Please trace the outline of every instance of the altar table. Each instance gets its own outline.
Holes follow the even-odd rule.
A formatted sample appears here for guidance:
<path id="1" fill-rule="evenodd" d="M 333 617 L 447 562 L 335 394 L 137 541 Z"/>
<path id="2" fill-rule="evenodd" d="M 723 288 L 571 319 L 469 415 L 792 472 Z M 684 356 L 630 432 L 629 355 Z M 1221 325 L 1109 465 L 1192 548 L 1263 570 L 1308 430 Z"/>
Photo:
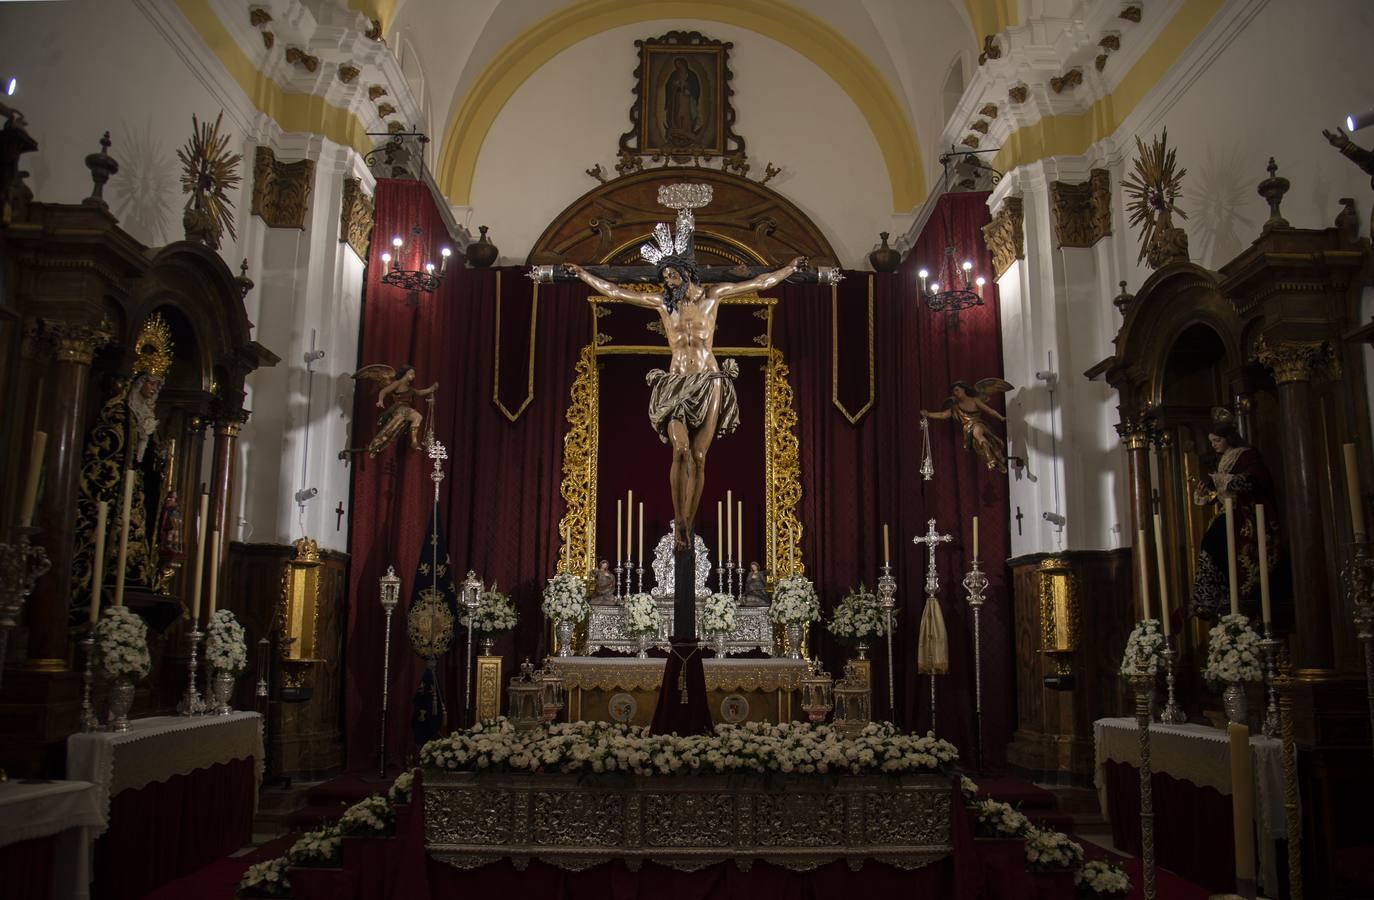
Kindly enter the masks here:
<path id="1" fill-rule="evenodd" d="M 551 663 L 564 682 L 567 721 L 621 721 L 636 725 L 651 724 L 666 662 L 664 658 L 625 658 L 555 657 Z M 703 662 L 709 706 L 713 721 L 791 721 L 800 711 L 794 703 L 794 694 L 806 672 L 805 661 L 782 658 L 756 659 L 707 658 Z"/>
<path id="2" fill-rule="evenodd" d="M 123 734 L 106 732 L 71 735 L 67 747 L 67 777 L 91 781 L 107 827 L 96 841 L 92 895 L 98 898 L 139 898 L 165 882 L 194 871 L 250 842 L 264 758 L 261 715 L 253 712 L 237 712 L 226 716 L 152 717 L 131 721 L 131 730 Z"/>
<path id="3" fill-rule="evenodd" d="M 96 832 L 105 826 L 94 786 L 87 781 L 0 782 L 0 894 L 16 897 L 85 900 L 89 895 L 92 846 Z"/>
<path id="4" fill-rule="evenodd" d="M 1229 735 L 1225 730 L 1197 724 L 1167 725 L 1150 725 L 1152 786 L 1157 864 L 1215 892 L 1231 892 L 1235 888 Z M 1111 822 L 1115 847 L 1126 853 L 1140 854 L 1139 799 L 1139 732 L 1134 718 L 1106 718 L 1094 722 L 1096 780 L 1102 812 Z M 1260 886 L 1277 897 L 1278 886 L 1276 841 L 1285 840 L 1284 785 L 1280 740 L 1257 735 L 1250 738 Z"/>

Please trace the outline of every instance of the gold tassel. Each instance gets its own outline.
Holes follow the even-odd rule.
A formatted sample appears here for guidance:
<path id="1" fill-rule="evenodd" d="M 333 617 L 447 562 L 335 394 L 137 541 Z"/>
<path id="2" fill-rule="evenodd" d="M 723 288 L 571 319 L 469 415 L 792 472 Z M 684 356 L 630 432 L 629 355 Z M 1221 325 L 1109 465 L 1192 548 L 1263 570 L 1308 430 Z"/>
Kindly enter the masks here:
<path id="1" fill-rule="evenodd" d="M 938 602 L 934 597 L 928 595 L 920 624 L 918 642 L 918 672 L 922 674 L 947 674 L 949 670 L 949 661 L 948 638 L 942 611 Z"/>

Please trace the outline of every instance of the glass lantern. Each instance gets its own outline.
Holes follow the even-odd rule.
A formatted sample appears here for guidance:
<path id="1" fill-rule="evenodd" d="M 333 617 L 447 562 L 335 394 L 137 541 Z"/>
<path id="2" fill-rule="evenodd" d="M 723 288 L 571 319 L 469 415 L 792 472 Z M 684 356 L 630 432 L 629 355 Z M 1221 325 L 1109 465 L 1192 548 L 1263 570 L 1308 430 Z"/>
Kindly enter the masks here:
<path id="1" fill-rule="evenodd" d="M 800 679 L 802 695 L 801 707 L 807 715 L 810 722 L 817 724 L 823 722 L 834 706 L 833 697 L 834 682 L 832 676 L 824 671 L 823 663 L 818 659 L 807 662 L 807 674 Z"/>
<path id="2" fill-rule="evenodd" d="M 870 688 L 851 662 L 845 664 L 845 677 L 834 687 L 834 723 L 836 730 L 846 737 L 852 737 L 861 732 L 870 722 Z"/>
<path id="3" fill-rule="evenodd" d="M 545 725 L 554 722 L 564 707 L 563 681 L 557 670 L 552 658 L 547 658 L 543 668 L 537 672 L 544 687 L 542 706 L 542 718 Z"/>
<path id="4" fill-rule="evenodd" d="M 544 720 L 544 697 L 546 689 L 543 679 L 537 676 L 531 663 L 527 659 L 520 665 L 520 673 L 510 679 L 508 693 L 509 719 L 518 731 L 526 731 L 538 727 Z"/>

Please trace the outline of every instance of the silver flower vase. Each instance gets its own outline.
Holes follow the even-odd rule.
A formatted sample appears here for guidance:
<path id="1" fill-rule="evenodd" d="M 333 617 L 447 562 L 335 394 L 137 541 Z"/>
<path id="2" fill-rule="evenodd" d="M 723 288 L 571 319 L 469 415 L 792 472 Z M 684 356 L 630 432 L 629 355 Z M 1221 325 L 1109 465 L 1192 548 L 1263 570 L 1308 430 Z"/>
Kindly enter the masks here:
<path id="1" fill-rule="evenodd" d="M 574 629 L 574 622 L 567 620 L 557 620 L 556 625 L 556 634 L 558 645 L 558 657 L 570 657 L 574 655 L 572 646 Z"/>
<path id="2" fill-rule="evenodd" d="M 1240 724 L 1247 724 L 1247 699 L 1244 684 L 1240 682 L 1234 682 L 1227 685 L 1223 693 L 1223 700 L 1226 717 L 1229 723 Z"/>
<path id="3" fill-rule="evenodd" d="M 796 660 L 801 658 L 802 632 L 802 627 L 800 623 L 786 623 L 785 628 L 787 658 Z"/>
<path id="4" fill-rule="evenodd" d="M 648 649 L 650 645 L 652 637 L 651 633 L 641 632 L 636 635 L 637 647 L 636 658 L 645 659 L 648 657 Z"/>
<path id="5" fill-rule="evenodd" d="M 213 710 L 215 714 L 225 716 L 232 712 L 231 702 L 235 677 L 234 673 L 226 670 L 218 669 L 214 672 L 213 683 L 213 689 L 214 699 Z"/>
<path id="6" fill-rule="evenodd" d="M 122 679 L 111 684 L 109 696 L 109 713 L 110 731 L 122 733 L 129 731 L 130 726 L 128 716 L 134 700 L 135 688 L 133 681 Z"/>
<path id="7" fill-rule="evenodd" d="M 727 646 L 728 632 L 716 632 L 712 634 L 712 643 L 716 658 L 723 659 L 727 657 L 728 653 Z"/>

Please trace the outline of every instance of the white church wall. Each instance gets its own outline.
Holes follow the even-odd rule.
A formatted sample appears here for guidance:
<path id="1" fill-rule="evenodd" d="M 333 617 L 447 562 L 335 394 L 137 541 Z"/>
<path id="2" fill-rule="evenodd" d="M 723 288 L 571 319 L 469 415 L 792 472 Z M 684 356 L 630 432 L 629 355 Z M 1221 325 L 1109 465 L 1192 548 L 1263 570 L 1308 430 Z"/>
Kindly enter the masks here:
<path id="1" fill-rule="evenodd" d="M 563 51 L 534 73 L 514 94 L 495 121 L 481 149 L 475 171 L 471 206 L 454 212 L 471 229 L 487 224 L 505 262 L 521 262 L 548 223 L 575 199 L 597 185 L 582 171 L 596 163 L 613 176 L 619 135 L 628 128 L 636 61 L 635 39 L 676 29 L 700 29 L 701 22 L 666 20 L 616 28 L 593 36 Z M 768 183 L 809 215 L 831 243 L 844 266 L 867 268 L 866 255 L 876 245 L 878 231 L 902 232 L 907 218 L 892 216 L 892 197 L 886 164 L 865 119 L 846 93 L 819 68 L 789 47 L 752 31 L 711 23 L 710 36 L 735 43 L 731 55 L 737 133 L 743 136 L 756 180 L 768 161 L 782 167 L 784 173 Z"/>

